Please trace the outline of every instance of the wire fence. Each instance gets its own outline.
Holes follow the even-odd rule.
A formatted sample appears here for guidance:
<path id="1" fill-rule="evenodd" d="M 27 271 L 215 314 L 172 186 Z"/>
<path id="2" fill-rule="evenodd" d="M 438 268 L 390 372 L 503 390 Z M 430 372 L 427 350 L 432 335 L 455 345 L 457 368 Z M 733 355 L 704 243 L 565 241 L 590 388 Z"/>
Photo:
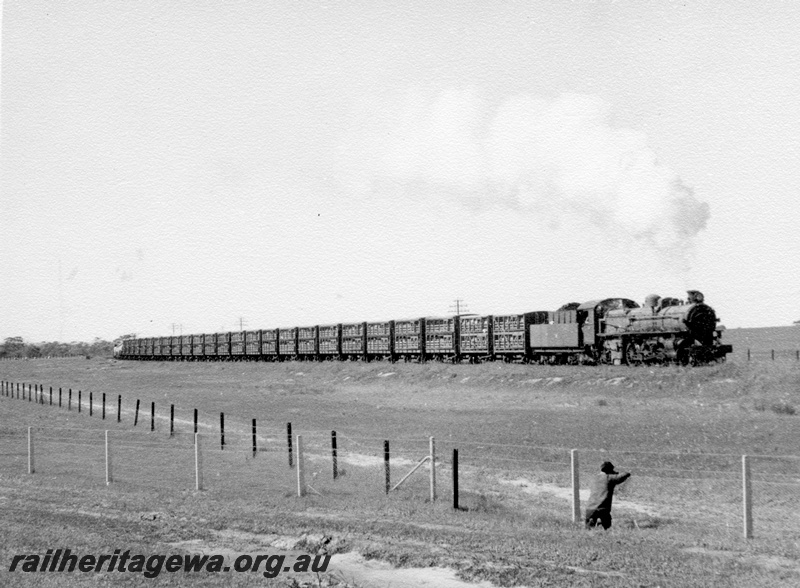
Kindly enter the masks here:
<path id="1" fill-rule="evenodd" d="M 121 400 L 107 398 L 105 412 L 81 393 L 81 411 L 97 416 L 85 427 L 5 425 L 0 431 L 4 451 L 0 453 L 0 471 L 69 477 L 81 484 L 100 486 L 106 484 L 173 491 L 200 489 L 231 499 L 250 500 L 260 495 L 296 497 L 317 496 L 321 501 L 359 503 L 389 499 L 435 504 L 439 507 L 489 512 L 495 504 L 552 513 L 556 518 L 581 523 L 591 481 L 604 461 L 612 461 L 620 471 L 630 471 L 634 475 L 617 489 L 614 500 L 615 523 L 642 528 L 676 525 L 702 529 L 711 536 L 772 537 L 800 541 L 800 512 L 796 507 L 800 490 L 800 456 L 774 456 L 625 450 L 607 451 L 418 437 L 387 439 L 351 431 L 305 430 L 295 422 L 280 426 L 226 419 L 199 422 L 197 416 L 176 420 L 174 408 L 157 419 L 150 405 L 140 410 L 138 426 L 119 424 Z M 50 406 L 49 389 L 21 386 L 2 383 L 1 397 Z M 68 410 L 62 390 L 62 410 Z"/>
<path id="2" fill-rule="evenodd" d="M 751 361 L 787 361 L 800 362 L 800 349 L 782 349 L 748 348 L 737 348 L 735 345 L 732 357 L 740 360 Z"/>

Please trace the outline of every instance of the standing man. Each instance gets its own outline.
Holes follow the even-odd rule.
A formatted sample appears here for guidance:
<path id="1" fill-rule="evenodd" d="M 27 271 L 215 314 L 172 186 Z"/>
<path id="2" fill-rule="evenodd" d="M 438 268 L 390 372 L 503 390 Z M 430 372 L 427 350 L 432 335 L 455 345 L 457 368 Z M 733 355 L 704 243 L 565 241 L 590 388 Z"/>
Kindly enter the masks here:
<path id="1" fill-rule="evenodd" d="M 602 473 L 594 477 L 590 485 L 590 497 L 586 509 L 585 524 L 587 528 L 596 527 L 599 523 L 606 530 L 610 528 L 612 523 L 611 511 L 614 489 L 619 484 L 627 480 L 630 476 L 630 472 L 622 473 L 615 472 L 612 462 L 607 461 L 602 464 L 600 469 Z"/>

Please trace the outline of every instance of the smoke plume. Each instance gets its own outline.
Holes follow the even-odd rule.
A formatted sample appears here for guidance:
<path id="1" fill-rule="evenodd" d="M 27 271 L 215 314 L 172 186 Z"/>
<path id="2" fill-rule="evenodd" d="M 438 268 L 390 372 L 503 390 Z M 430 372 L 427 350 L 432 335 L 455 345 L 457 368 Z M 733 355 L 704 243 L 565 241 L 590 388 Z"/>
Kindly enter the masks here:
<path id="1" fill-rule="evenodd" d="M 708 205 L 699 201 L 674 172 L 659 163 L 643 132 L 612 126 L 609 105 L 598 97 L 570 94 L 548 100 L 522 94 L 491 105 L 472 90 L 449 90 L 434 94 L 417 91 L 409 92 L 400 106 L 389 114 L 383 110 L 378 116 L 382 119 L 366 152 L 371 153 L 367 180 L 372 190 L 387 191 L 413 197 L 450 197 L 478 207 L 509 206 L 536 214 L 543 210 L 561 223 L 576 214 L 610 232 L 625 235 L 672 257 L 691 248 L 693 238 L 705 227 L 709 217 Z"/>

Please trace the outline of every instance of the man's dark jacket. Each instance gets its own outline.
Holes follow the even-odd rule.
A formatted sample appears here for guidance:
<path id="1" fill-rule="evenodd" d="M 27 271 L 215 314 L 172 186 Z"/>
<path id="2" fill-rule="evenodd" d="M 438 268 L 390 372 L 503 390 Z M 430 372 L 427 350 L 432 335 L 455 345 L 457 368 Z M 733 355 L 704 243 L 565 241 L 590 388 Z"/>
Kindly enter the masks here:
<path id="1" fill-rule="evenodd" d="M 610 511 L 612 504 L 614 488 L 629 478 L 631 474 L 629 472 L 609 474 L 603 473 L 599 474 L 592 479 L 590 486 L 590 497 L 586 507 L 587 514 L 596 511 Z"/>

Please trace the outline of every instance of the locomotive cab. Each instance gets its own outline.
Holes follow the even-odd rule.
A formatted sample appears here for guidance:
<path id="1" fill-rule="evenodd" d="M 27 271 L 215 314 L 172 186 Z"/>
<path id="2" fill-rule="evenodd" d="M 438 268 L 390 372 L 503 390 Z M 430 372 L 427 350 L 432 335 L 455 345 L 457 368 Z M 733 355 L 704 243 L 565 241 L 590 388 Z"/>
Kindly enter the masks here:
<path id="1" fill-rule="evenodd" d="M 590 301 L 580 305 L 578 309 L 579 317 L 583 319 L 582 328 L 584 346 L 586 354 L 604 363 L 622 363 L 622 350 L 619 345 L 608 345 L 609 337 L 625 331 L 629 322 L 626 315 L 630 309 L 636 309 L 640 307 L 635 301 L 625 298 L 609 298 Z"/>

